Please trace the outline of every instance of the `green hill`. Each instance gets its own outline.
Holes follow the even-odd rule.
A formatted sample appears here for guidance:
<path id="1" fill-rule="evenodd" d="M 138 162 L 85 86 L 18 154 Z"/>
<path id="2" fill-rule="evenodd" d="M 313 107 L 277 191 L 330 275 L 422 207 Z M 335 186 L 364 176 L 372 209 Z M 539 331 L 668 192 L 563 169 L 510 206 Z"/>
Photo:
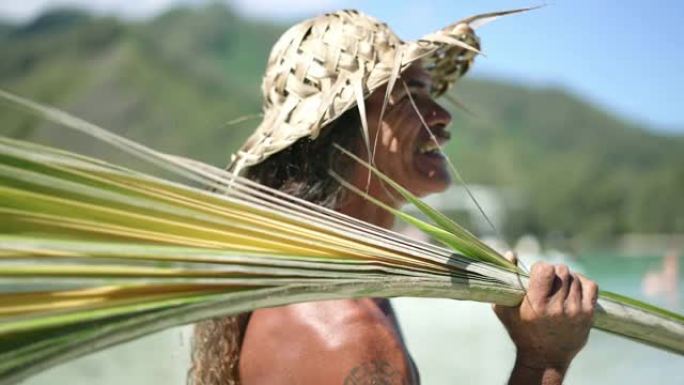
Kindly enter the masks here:
<path id="1" fill-rule="evenodd" d="M 586 240 L 598 241 L 626 232 L 670 233 L 684 230 L 684 145 L 684 137 L 660 135 L 620 120 L 563 91 L 555 89 L 534 89 L 480 81 L 463 83 L 458 90 L 462 100 L 476 110 L 481 118 L 464 117 L 462 124 L 454 123 L 463 132 L 460 143 L 454 143 L 452 150 L 469 180 L 511 185 L 521 188 L 525 197 L 524 207 L 509 223 L 509 232 L 518 233 L 528 231 L 538 234 L 554 233 L 563 237 L 580 236 Z"/>
<path id="2" fill-rule="evenodd" d="M 127 22 L 111 18 L 95 17 L 74 9 L 54 10 L 24 25 L 0 23 L 0 87 L 64 109 L 93 122 L 164 151 L 190 156 L 217 165 L 226 164 L 229 154 L 242 142 L 259 119 L 232 125 L 225 124 L 238 117 L 260 112 L 260 79 L 270 47 L 285 27 L 241 19 L 226 7 L 215 5 L 198 9 L 177 8 L 146 22 Z M 469 182 L 515 187 L 523 198 L 504 230 L 512 237 L 530 231 L 548 239 L 562 238 L 597 244 L 627 232 L 683 233 L 684 225 L 684 137 L 659 135 L 613 116 L 561 90 L 533 88 L 484 80 L 467 80 L 458 85 L 456 94 L 474 113 L 475 117 L 455 109 L 453 127 L 454 139 L 447 150 Z M 116 159 L 115 153 L 78 136 L 51 129 L 49 124 L 3 107 L 0 134 L 41 141 Z"/>

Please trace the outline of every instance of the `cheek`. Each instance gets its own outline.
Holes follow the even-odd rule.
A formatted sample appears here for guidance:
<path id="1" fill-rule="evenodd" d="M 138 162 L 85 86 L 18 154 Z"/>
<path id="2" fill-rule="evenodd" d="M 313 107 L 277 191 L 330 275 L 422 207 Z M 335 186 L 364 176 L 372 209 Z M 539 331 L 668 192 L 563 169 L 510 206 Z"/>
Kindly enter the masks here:
<path id="1" fill-rule="evenodd" d="M 410 173 L 410 165 L 412 161 L 413 146 L 412 139 L 415 134 L 415 127 L 411 126 L 414 120 L 413 111 L 405 108 L 405 105 L 401 105 L 389 111 L 384 115 L 375 147 L 375 163 L 381 171 L 402 184 L 409 182 L 406 174 Z M 376 133 L 375 127 L 371 127 L 371 134 Z M 373 141 L 376 139 L 371 135 Z M 371 141 L 371 146 L 375 145 Z"/>
<path id="2" fill-rule="evenodd" d="M 391 145 L 394 138 L 394 136 L 392 130 L 386 125 L 384 123 L 381 132 L 380 139 L 381 143 L 384 148 L 389 148 Z"/>
<path id="3" fill-rule="evenodd" d="M 394 137 L 392 137 L 392 138 L 389 145 L 389 153 L 392 154 L 398 155 L 399 151 L 400 151 L 400 147 L 398 138 Z"/>
<path id="4" fill-rule="evenodd" d="M 376 151 L 376 160 L 382 159 L 385 167 L 390 166 L 398 162 L 399 158 L 402 156 L 402 152 L 405 151 L 402 147 L 402 138 L 398 136 L 396 131 L 391 124 L 385 123 L 383 126 L 380 133 L 378 145 L 375 149 Z"/>
<path id="5" fill-rule="evenodd" d="M 401 147 L 407 145 L 412 133 L 410 128 L 411 116 L 403 108 L 398 111 L 393 111 L 393 113 L 384 120 L 381 132 L 381 138 L 383 142 L 387 147 L 391 147 L 395 151 L 400 150 Z"/>
<path id="6" fill-rule="evenodd" d="M 376 154 L 376 164 L 379 169 L 390 178 L 403 185 L 407 184 L 409 182 L 407 165 L 411 160 L 407 157 L 405 145 L 403 147 L 400 138 L 392 135 L 387 138 L 386 145 L 378 146 Z"/>

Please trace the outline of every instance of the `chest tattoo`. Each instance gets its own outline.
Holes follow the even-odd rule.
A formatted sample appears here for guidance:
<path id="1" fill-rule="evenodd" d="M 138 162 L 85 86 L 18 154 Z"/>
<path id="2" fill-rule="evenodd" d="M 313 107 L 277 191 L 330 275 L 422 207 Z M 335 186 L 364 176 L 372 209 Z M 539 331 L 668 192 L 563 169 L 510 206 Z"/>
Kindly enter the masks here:
<path id="1" fill-rule="evenodd" d="M 347 377 L 345 378 L 344 385 L 408 385 L 403 380 L 400 372 L 392 367 L 388 362 L 381 360 L 376 360 L 364 363 L 352 369 Z"/>

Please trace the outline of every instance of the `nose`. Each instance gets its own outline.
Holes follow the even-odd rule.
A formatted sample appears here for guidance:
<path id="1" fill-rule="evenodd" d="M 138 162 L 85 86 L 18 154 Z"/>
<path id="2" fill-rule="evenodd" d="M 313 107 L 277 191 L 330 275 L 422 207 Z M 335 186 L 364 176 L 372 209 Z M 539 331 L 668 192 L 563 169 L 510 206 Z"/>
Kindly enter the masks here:
<path id="1" fill-rule="evenodd" d="M 452 117 L 450 113 L 438 103 L 432 99 L 430 99 L 430 104 L 427 116 L 425 118 L 426 122 L 429 127 L 442 126 L 447 126 L 451 123 Z"/>

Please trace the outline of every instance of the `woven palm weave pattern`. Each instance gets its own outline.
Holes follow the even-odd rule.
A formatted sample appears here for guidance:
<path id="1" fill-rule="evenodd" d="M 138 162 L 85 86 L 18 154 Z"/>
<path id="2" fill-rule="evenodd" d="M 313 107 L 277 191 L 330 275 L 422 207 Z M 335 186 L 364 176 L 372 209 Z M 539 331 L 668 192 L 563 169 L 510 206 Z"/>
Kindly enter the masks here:
<path id="1" fill-rule="evenodd" d="M 416 61 L 421 61 L 433 80 L 432 95 L 439 96 L 467 71 L 479 48 L 479 41 L 467 22 L 458 22 L 414 42 L 402 42 L 386 24 L 354 10 L 346 10 L 320 16 L 297 24 L 284 33 L 272 49 L 262 85 L 264 118 L 261 124 L 236 155 L 231 168 L 235 171 L 260 162 L 270 155 L 287 147 L 299 139 L 305 137 L 315 138 L 323 127 L 389 81 Z"/>

